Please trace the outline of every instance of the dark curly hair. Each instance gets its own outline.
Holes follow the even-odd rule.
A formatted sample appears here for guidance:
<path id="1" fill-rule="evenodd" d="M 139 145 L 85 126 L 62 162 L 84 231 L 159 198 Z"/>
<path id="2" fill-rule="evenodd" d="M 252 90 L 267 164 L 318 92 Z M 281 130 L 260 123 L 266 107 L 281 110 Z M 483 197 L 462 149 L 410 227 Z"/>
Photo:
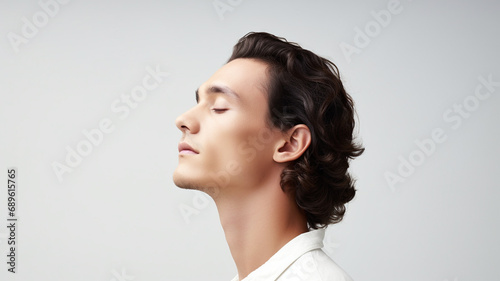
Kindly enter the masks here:
<path id="1" fill-rule="evenodd" d="M 251 32 L 241 38 L 235 46 L 228 62 L 238 58 L 247 58 L 261 60 L 269 65 L 268 104 L 268 112 L 270 125 L 285 131 L 298 124 L 305 124 L 311 132 L 311 144 L 298 159 L 288 164 L 281 174 L 281 188 L 295 197 L 295 201 L 305 214 L 309 227 L 313 229 L 322 228 L 341 221 L 345 213 L 345 204 L 355 197 L 354 181 L 347 171 L 349 166 L 349 160 L 362 154 L 365 149 L 353 141 L 354 117 L 354 108 L 352 99 L 346 92 L 340 79 L 340 75 L 334 63 L 307 50 L 294 43 L 268 33 L 260 32 Z"/>

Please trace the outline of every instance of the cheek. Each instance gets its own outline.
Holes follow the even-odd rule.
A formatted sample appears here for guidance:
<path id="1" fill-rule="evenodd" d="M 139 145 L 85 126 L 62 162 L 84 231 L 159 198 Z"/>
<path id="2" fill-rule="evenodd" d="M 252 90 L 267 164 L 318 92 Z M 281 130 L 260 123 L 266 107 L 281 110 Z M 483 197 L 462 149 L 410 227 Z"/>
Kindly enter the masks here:
<path id="1" fill-rule="evenodd" d="M 225 163 L 231 161 L 238 161 L 242 156 L 238 148 L 244 145 L 249 137 L 252 133 L 252 130 L 247 127 L 240 125 L 236 122 L 233 122 L 229 124 L 214 124 L 217 126 L 212 130 L 208 131 L 204 144 L 207 154 L 207 163 L 218 169 L 224 168 Z"/>
<path id="2" fill-rule="evenodd" d="M 272 158 L 273 154 L 273 149 L 272 144 L 273 136 L 268 128 L 257 126 L 243 126 L 234 126 L 229 130 L 223 131 L 218 135 L 213 137 L 210 142 L 211 146 L 217 147 L 217 149 L 210 150 L 218 154 L 211 155 L 206 165 L 210 165 L 212 172 L 215 167 L 217 172 L 223 171 L 233 177 L 238 181 L 242 180 L 247 181 L 254 178 L 258 178 L 265 173 L 274 162 Z"/>

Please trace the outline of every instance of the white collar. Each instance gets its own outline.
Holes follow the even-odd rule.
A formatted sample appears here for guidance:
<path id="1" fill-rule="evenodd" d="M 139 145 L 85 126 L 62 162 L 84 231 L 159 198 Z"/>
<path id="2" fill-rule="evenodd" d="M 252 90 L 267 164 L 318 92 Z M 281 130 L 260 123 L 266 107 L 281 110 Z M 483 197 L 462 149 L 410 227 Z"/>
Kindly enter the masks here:
<path id="1" fill-rule="evenodd" d="M 317 249 L 321 249 L 323 246 L 323 241 L 325 233 L 325 229 L 317 229 L 308 231 L 297 236 L 287 243 L 266 262 L 258 268 L 253 271 L 245 278 L 240 281 L 265 280 L 275 280 L 294 262 L 301 256 L 307 252 Z M 231 281 L 239 281 L 238 274 Z"/>

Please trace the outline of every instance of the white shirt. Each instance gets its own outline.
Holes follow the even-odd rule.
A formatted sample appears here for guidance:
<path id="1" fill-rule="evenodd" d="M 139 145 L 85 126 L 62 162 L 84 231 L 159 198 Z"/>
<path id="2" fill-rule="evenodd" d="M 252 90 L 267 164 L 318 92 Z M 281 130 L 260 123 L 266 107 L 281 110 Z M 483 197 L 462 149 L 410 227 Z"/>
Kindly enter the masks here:
<path id="1" fill-rule="evenodd" d="M 351 277 L 344 272 L 322 249 L 325 229 L 317 229 L 299 235 L 290 241 L 271 257 L 268 261 L 252 272 L 245 278 L 240 281 L 304 281 L 352 281 Z M 239 281 L 238 274 L 231 281 Z"/>

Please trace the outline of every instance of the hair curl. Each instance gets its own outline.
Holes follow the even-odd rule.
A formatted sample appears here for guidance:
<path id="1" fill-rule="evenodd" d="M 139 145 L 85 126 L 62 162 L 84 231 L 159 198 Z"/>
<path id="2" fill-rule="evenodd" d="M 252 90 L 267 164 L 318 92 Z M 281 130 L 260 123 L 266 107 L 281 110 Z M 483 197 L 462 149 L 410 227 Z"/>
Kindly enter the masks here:
<path id="1" fill-rule="evenodd" d="M 268 110 L 270 125 L 285 131 L 298 124 L 305 124 L 311 132 L 311 144 L 298 159 L 290 163 L 282 172 L 280 184 L 283 190 L 294 195 L 296 202 L 305 214 L 309 227 L 313 229 L 322 228 L 341 221 L 345 213 L 345 204 L 355 197 L 354 181 L 347 171 L 349 166 L 349 160 L 361 155 L 365 149 L 353 141 L 354 117 L 354 107 L 352 99 L 345 91 L 336 65 L 330 61 L 313 53 L 286 39 L 262 32 L 250 32 L 238 41 L 228 62 L 238 58 L 248 58 L 261 60 L 269 65 Z"/>

